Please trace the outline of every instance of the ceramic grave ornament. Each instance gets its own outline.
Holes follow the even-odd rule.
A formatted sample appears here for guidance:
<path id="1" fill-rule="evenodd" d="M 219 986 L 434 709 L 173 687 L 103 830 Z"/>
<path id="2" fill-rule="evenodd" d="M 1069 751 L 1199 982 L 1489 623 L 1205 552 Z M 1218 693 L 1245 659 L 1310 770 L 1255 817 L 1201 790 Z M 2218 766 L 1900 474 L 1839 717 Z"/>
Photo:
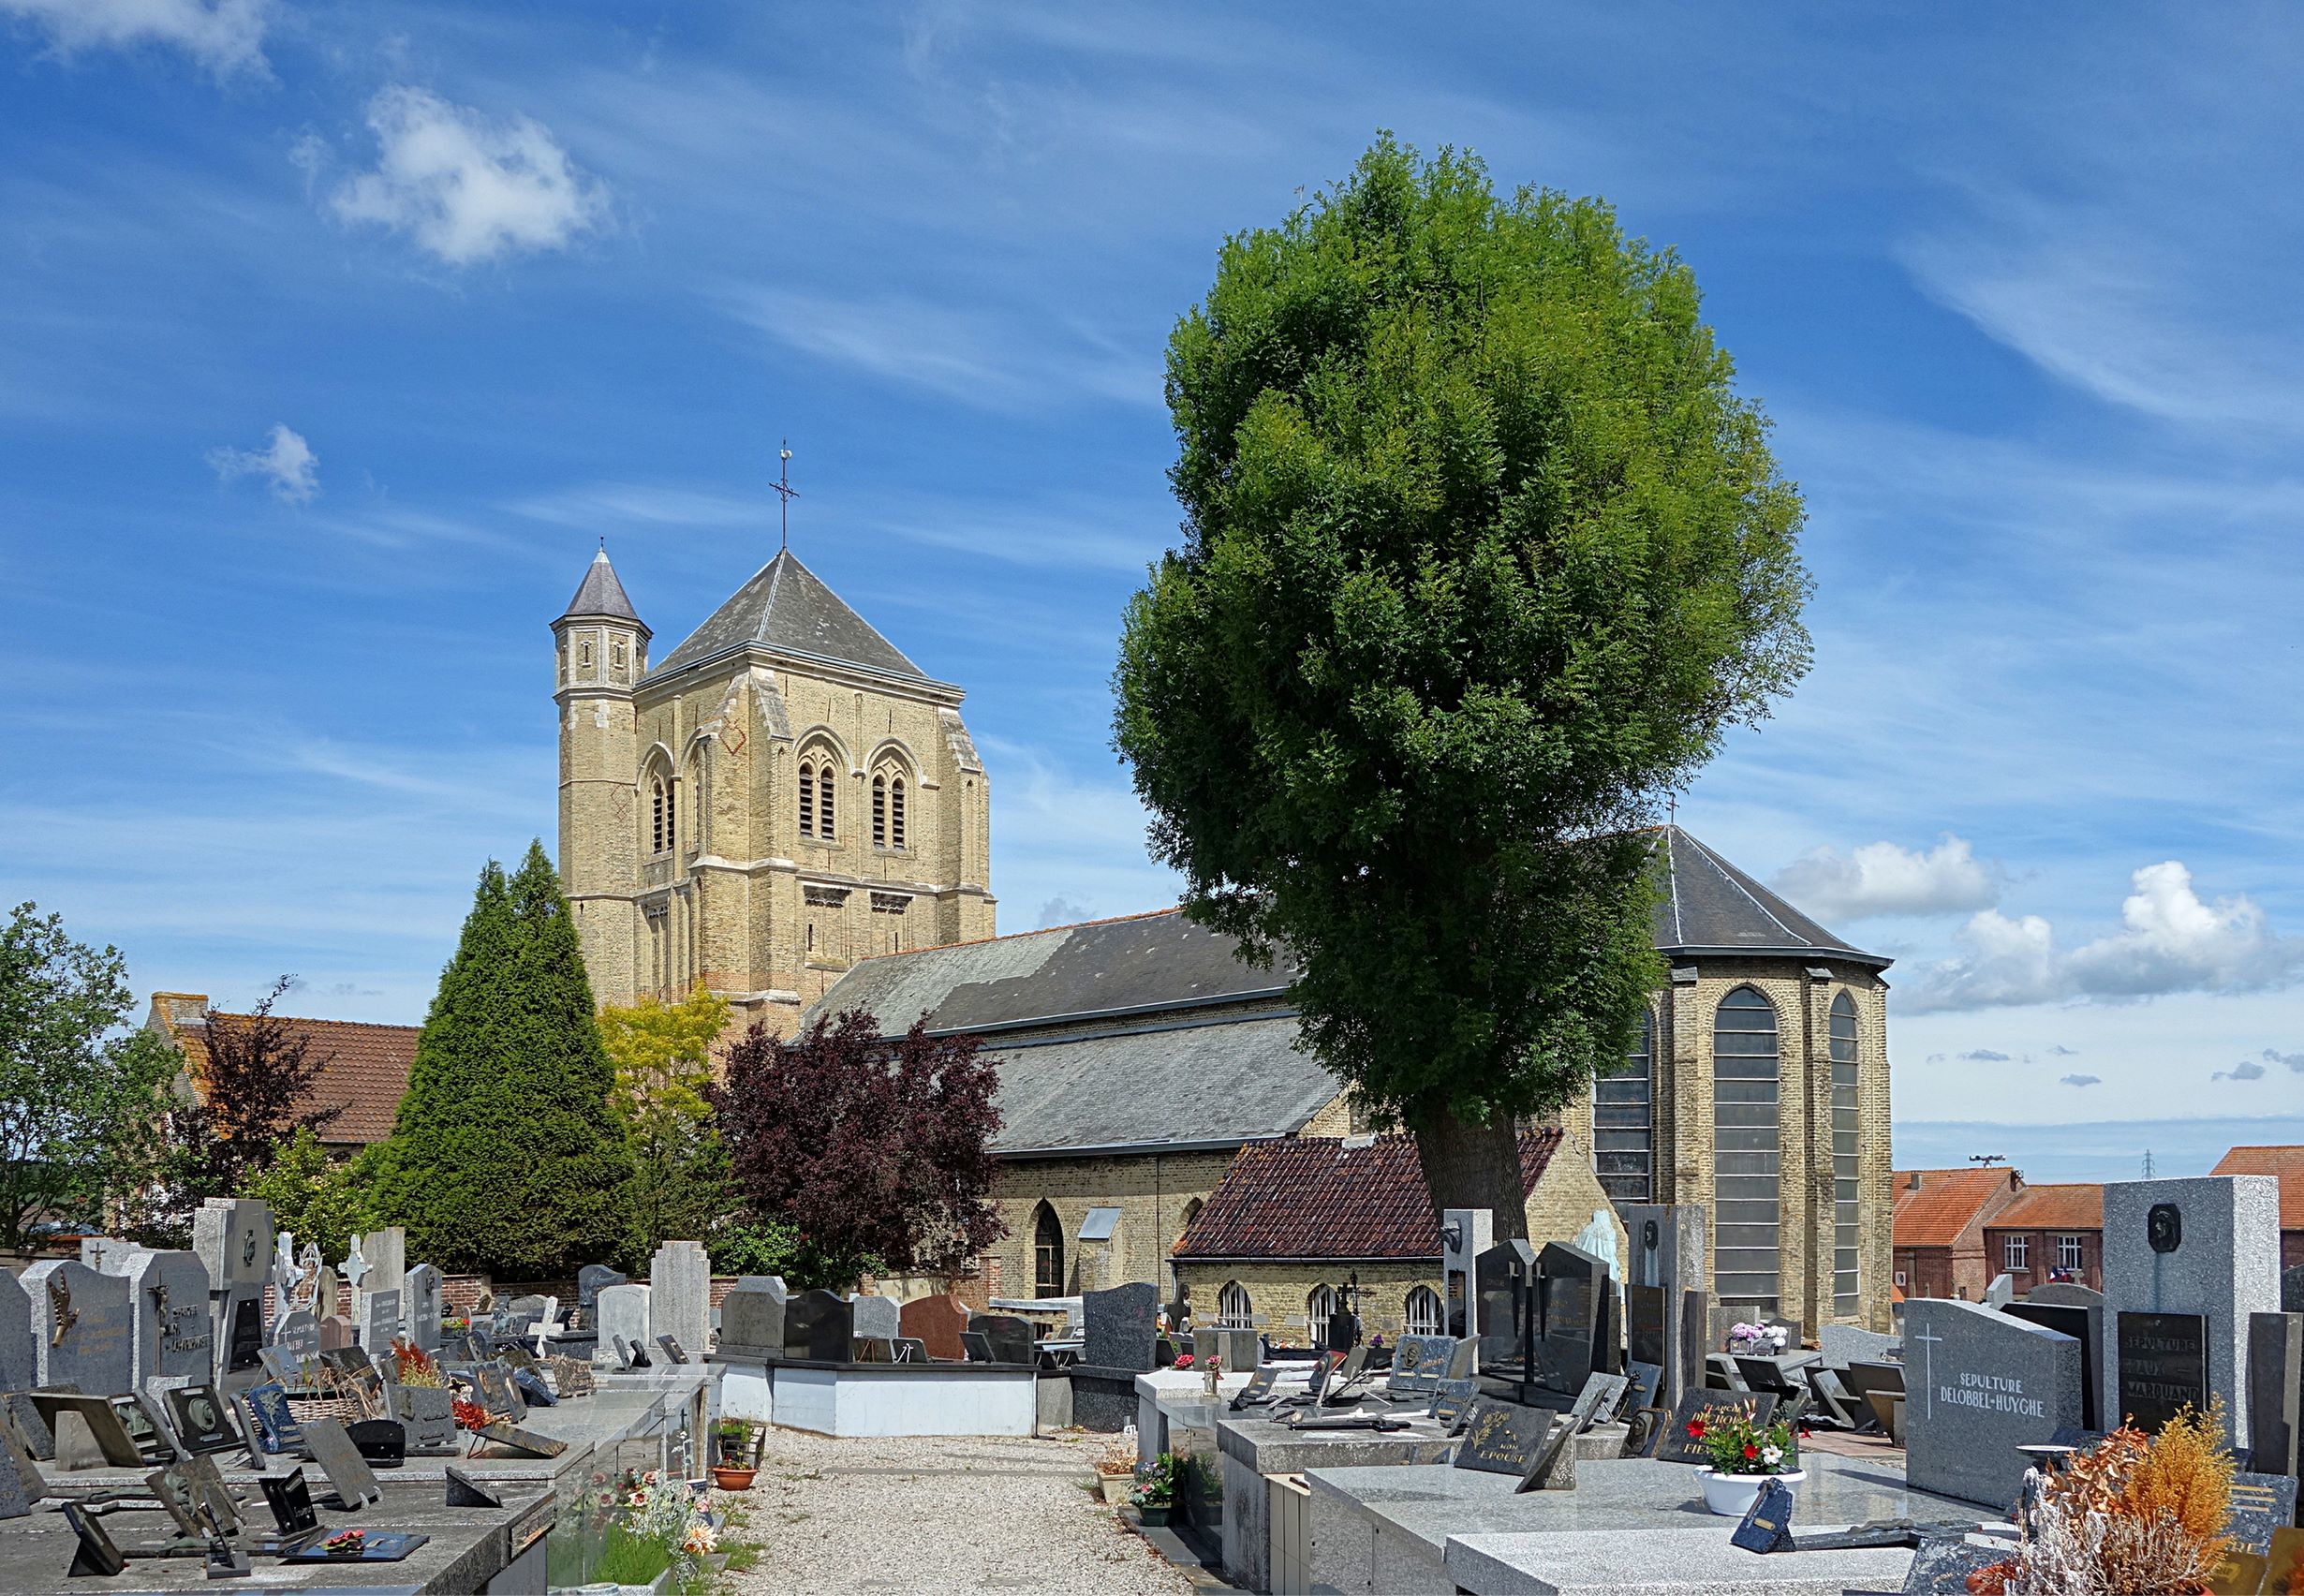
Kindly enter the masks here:
<path id="1" fill-rule="evenodd" d="M 319 1246 L 315 1242 L 306 1242 L 301 1250 L 298 1260 L 299 1277 L 293 1294 L 294 1306 L 319 1317 L 324 1310 L 317 1307 L 320 1286 L 320 1277 L 326 1269 Z"/>

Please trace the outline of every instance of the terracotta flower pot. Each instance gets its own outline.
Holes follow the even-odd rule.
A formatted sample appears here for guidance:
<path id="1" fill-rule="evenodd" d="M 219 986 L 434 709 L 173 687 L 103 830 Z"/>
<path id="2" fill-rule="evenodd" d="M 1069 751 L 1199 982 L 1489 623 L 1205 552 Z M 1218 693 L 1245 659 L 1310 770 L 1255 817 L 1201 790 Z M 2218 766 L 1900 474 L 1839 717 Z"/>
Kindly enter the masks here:
<path id="1" fill-rule="evenodd" d="M 737 1492 L 748 1489 L 753 1484 L 757 1471 L 756 1468 L 726 1465 L 713 1465 L 711 1472 L 715 1485 L 723 1491 Z"/>

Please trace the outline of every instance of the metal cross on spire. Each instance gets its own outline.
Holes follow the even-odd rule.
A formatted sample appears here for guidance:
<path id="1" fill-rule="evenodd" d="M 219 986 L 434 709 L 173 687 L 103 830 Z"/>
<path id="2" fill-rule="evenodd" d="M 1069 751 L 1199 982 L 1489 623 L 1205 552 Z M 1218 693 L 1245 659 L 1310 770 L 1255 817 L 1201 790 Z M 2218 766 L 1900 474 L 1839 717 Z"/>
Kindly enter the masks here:
<path id="1" fill-rule="evenodd" d="M 780 549 L 789 550 L 789 503 L 799 492 L 789 484 L 789 462 L 792 455 L 788 439 L 780 440 L 779 456 L 779 480 L 770 487 L 780 496 Z"/>

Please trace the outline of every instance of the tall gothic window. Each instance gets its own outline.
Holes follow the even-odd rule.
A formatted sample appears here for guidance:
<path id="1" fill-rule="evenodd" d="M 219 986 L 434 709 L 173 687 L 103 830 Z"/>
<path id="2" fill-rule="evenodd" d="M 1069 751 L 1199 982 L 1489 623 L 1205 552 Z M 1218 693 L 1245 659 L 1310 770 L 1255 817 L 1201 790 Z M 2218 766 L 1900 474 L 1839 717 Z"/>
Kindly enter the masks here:
<path id="1" fill-rule="evenodd" d="M 1419 1285 L 1409 1293 L 1405 1302 L 1404 1333 L 1414 1335 L 1434 1336 L 1441 1333 L 1443 1323 L 1443 1306 L 1438 1293 L 1428 1286 Z"/>
<path id="2" fill-rule="evenodd" d="M 816 829 L 816 786 L 817 767 L 812 761 L 803 761 L 799 765 L 798 785 L 798 816 L 800 835 L 804 837 L 814 837 Z"/>
<path id="3" fill-rule="evenodd" d="M 906 849 L 906 782 L 900 775 L 891 777 L 889 794 L 889 814 L 890 846 L 898 850 Z"/>
<path id="4" fill-rule="evenodd" d="M 835 839 L 834 812 L 834 779 L 832 762 L 828 760 L 818 769 L 818 840 L 829 842 Z"/>
<path id="5" fill-rule="evenodd" d="M 1780 1293 L 1780 1066 L 1777 1015 L 1769 1000 L 1751 986 L 1739 986 L 1723 998 L 1716 1013 L 1714 1046 L 1716 1289 L 1721 1301 L 1776 1310 Z"/>
<path id="6" fill-rule="evenodd" d="M 1062 1226 L 1051 1205 L 1042 1201 L 1036 1213 L 1034 1254 L 1035 1276 L 1034 1295 L 1039 1299 L 1064 1295 L 1064 1238 Z"/>
<path id="7" fill-rule="evenodd" d="M 672 794 L 667 780 L 658 775 L 651 779 L 651 843 L 653 853 L 670 852 L 674 844 L 674 821 Z"/>
<path id="8" fill-rule="evenodd" d="M 1598 1079 L 1593 1086 L 1596 1172 L 1602 1188 L 1613 1202 L 1645 1204 L 1653 1200 L 1653 1016 L 1644 1012 L 1640 1034 L 1622 1071 Z"/>
<path id="9" fill-rule="evenodd" d="M 1835 997 L 1828 1014 L 1828 1042 L 1831 1079 L 1834 1195 L 1834 1298 L 1836 1314 L 1856 1313 L 1859 1300 L 1858 1130 L 1858 1036 L 1856 1009 L 1851 995 L 1844 990 Z"/>
<path id="10" fill-rule="evenodd" d="M 872 846 L 885 849 L 888 845 L 887 783 L 884 775 L 875 774 L 871 785 L 871 831 Z"/>

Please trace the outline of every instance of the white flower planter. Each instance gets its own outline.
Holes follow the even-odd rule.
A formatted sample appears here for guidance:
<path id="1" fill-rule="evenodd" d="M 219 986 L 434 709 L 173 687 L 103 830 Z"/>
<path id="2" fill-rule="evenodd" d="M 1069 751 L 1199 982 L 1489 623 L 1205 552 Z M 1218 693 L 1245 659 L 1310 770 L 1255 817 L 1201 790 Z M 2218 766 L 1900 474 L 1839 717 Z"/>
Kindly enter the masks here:
<path id="1" fill-rule="evenodd" d="M 1774 1479 L 1792 1488 L 1805 1478 L 1805 1470 L 1796 1470 L 1778 1474 L 1724 1474 L 1707 1466 L 1698 1468 L 1696 1471 L 1707 1509 L 1715 1515 L 1740 1518 L 1750 1510 L 1766 1483 Z"/>

